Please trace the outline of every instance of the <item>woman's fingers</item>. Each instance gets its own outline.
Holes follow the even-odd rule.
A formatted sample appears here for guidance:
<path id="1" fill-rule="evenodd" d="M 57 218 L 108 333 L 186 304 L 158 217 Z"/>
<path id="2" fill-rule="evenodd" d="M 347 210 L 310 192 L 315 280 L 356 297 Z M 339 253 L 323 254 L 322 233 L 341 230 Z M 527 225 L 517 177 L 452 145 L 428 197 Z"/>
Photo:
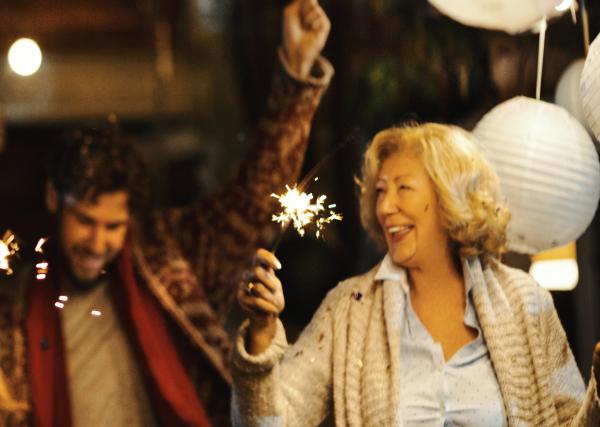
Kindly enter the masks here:
<path id="1" fill-rule="evenodd" d="M 266 268 L 270 268 L 274 270 L 279 270 L 283 267 L 280 262 L 273 253 L 261 248 L 257 250 L 255 257 L 255 264 L 258 264 Z"/>
<path id="2" fill-rule="evenodd" d="M 266 314 L 278 316 L 283 310 L 285 303 L 283 295 L 282 284 L 275 274 L 275 270 L 281 268 L 281 264 L 274 254 L 264 249 L 259 249 L 256 253 L 253 262 L 253 268 L 243 274 L 242 279 L 238 287 L 237 298 L 240 305 L 253 318 L 259 318 Z"/>
<path id="3" fill-rule="evenodd" d="M 261 266 L 256 266 L 253 273 L 254 279 L 256 279 L 252 281 L 257 281 L 263 284 L 269 291 L 273 293 L 277 293 L 281 291 L 282 286 L 280 280 L 275 275 L 273 270 L 269 268 L 269 271 Z"/>
<path id="4" fill-rule="evenodd" d="M 276 306 L 280 303 L 279 302 L 276 294 L 274 293 L 263 284 L 259 282 L 249 282 L 246 286 L 246 292 L 250 297 L 254 297 L 261 298 L 271 303 Z"/>
<path id="5" fill-rule="evenodd" d="M 301 19 L 303 27 L 311 30 L 315 30 L 322 27 L 328 23 L 328 19 L 324 11 L 320 6 L 316 0 L 314 1 L 307 1 L 301 11 Z"/>
<path id="6" fill-rule="evenodd" d="M 238 289 L 237 297 L 241 307 L 246 311 L 250 313 L 257 312 L 261 314 L 272 314 L 277 315 L 282 311 L 278 304 L 273 300 L 272 295 L 263 285 L 250 282 L 254 285 L 250 288 L 249 288 L 247 284 L 241 283 Z M 252 290 L 252 293 L 248 292 L 248 289 Z"/>

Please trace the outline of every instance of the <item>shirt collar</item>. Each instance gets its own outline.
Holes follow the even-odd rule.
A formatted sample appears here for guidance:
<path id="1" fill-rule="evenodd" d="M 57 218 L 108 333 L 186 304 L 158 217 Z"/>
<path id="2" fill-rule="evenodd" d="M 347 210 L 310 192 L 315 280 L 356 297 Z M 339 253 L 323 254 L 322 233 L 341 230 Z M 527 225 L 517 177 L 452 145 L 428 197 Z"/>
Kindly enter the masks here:
<path id="1" fill-rule="evenodd" d="M 374 279 L 384 281 L 386 280 L 400 282 L 405 293 L 408 293 L 408 281 L 406 269 L 395 264 L 389 255 L 390 254 L 386 254 L 381 263 Z M 468 259 L 462 259 L 463 277 L 465 285 L 465 293 L 467 296 L 472 289 L 474 284 L 470 265 Z"/>
<path id="2" fill-rule="evenodd" d="M 375 276 L 375 280 L 384 280 L 397 281 L 406 280 L 406 273 L 405 269 L 397 265 L 392 261 L 390 255 L 386 254 L 381 263 L 377 272 Z"/>
<path id="3" fill-rule="evenodd" d="M 375 276 L 375 280 L 400 282 L 400 283 L 405 294 L 408 293 L 408 283 L 406 270 L 404 268 L 397 265 L 393 262 L 389 254 L 386 254 L 381 263 L 377 272 Z"/>

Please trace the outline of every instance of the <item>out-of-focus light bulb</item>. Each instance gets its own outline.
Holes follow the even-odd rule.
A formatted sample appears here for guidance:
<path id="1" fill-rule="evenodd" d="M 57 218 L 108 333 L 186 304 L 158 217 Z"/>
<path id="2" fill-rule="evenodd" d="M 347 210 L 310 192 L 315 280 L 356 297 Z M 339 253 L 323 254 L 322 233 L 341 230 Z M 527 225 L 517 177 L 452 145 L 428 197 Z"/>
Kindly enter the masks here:
<path id="1" fill-rule="evenodd" d="M 540 285 L 547 289 L 557 291 L 567 291 L 575 288 L 579 279 L 578 265 L 576 259 L 576 247 L 574 242 L 563 246 L 542 252 L 532 257 L 532 263 L 529 272 Z"/>
<path id="2" fill-rule="evenodd" d="M 562 2 L 556 6 L 555 5 L 555 10 L 563 12 L 570 8 L 572 3 L 573 3 L 573 0 L 562 0 Z"/>
<path id="3" fill-rule="evenodd" d="M 572 290 L 576 287 L 579 278 L 577 262 L 572 259 L 562 259 L 560 260 L 553 260 L 535 261 L 530 268 L 530 273 L 541 286 L 549 290 L 564 291 Z"/>
<path id="4" fill-rule="evenodd" d="M 27 38 L 21 38 L 14 42 L 10 48 L 8 54 L 8 61 L 11 68 L 14 72 L 22 76 L 29 76 L 35 73 L 40 68 L 42 60 L 42 54 L 38 45 L 34 40 Z"/>

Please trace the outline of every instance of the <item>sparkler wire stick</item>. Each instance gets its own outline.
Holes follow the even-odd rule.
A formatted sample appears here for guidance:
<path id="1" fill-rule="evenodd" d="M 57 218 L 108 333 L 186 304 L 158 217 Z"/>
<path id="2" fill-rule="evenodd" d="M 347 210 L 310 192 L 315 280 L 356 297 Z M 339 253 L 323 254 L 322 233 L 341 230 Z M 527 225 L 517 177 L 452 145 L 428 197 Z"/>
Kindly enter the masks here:
<path id="1" fill-rule="evenodd" d="M 586 57 L 589 51 L 590 41 L 589 22 L 589 18 L 587 9 L 585 4 L 585 0 L 581 0 L 580 5 L 581 7 L 582 25 L 584 44 L 584 50 Z"/>

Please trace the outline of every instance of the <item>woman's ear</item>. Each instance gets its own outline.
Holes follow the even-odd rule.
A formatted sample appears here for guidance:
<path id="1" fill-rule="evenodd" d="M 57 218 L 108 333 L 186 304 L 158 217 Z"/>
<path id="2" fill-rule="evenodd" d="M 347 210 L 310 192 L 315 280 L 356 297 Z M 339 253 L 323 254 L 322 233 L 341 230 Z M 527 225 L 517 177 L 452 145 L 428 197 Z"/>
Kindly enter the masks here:
<path id="1" fill-rule="evenodd" d="M 56 214 L 58 210 L 58 193 L 54 185 L 49 181 L 47 181 L 46 184 L 45 199 L 47 208 L 52 214 Z"/>

